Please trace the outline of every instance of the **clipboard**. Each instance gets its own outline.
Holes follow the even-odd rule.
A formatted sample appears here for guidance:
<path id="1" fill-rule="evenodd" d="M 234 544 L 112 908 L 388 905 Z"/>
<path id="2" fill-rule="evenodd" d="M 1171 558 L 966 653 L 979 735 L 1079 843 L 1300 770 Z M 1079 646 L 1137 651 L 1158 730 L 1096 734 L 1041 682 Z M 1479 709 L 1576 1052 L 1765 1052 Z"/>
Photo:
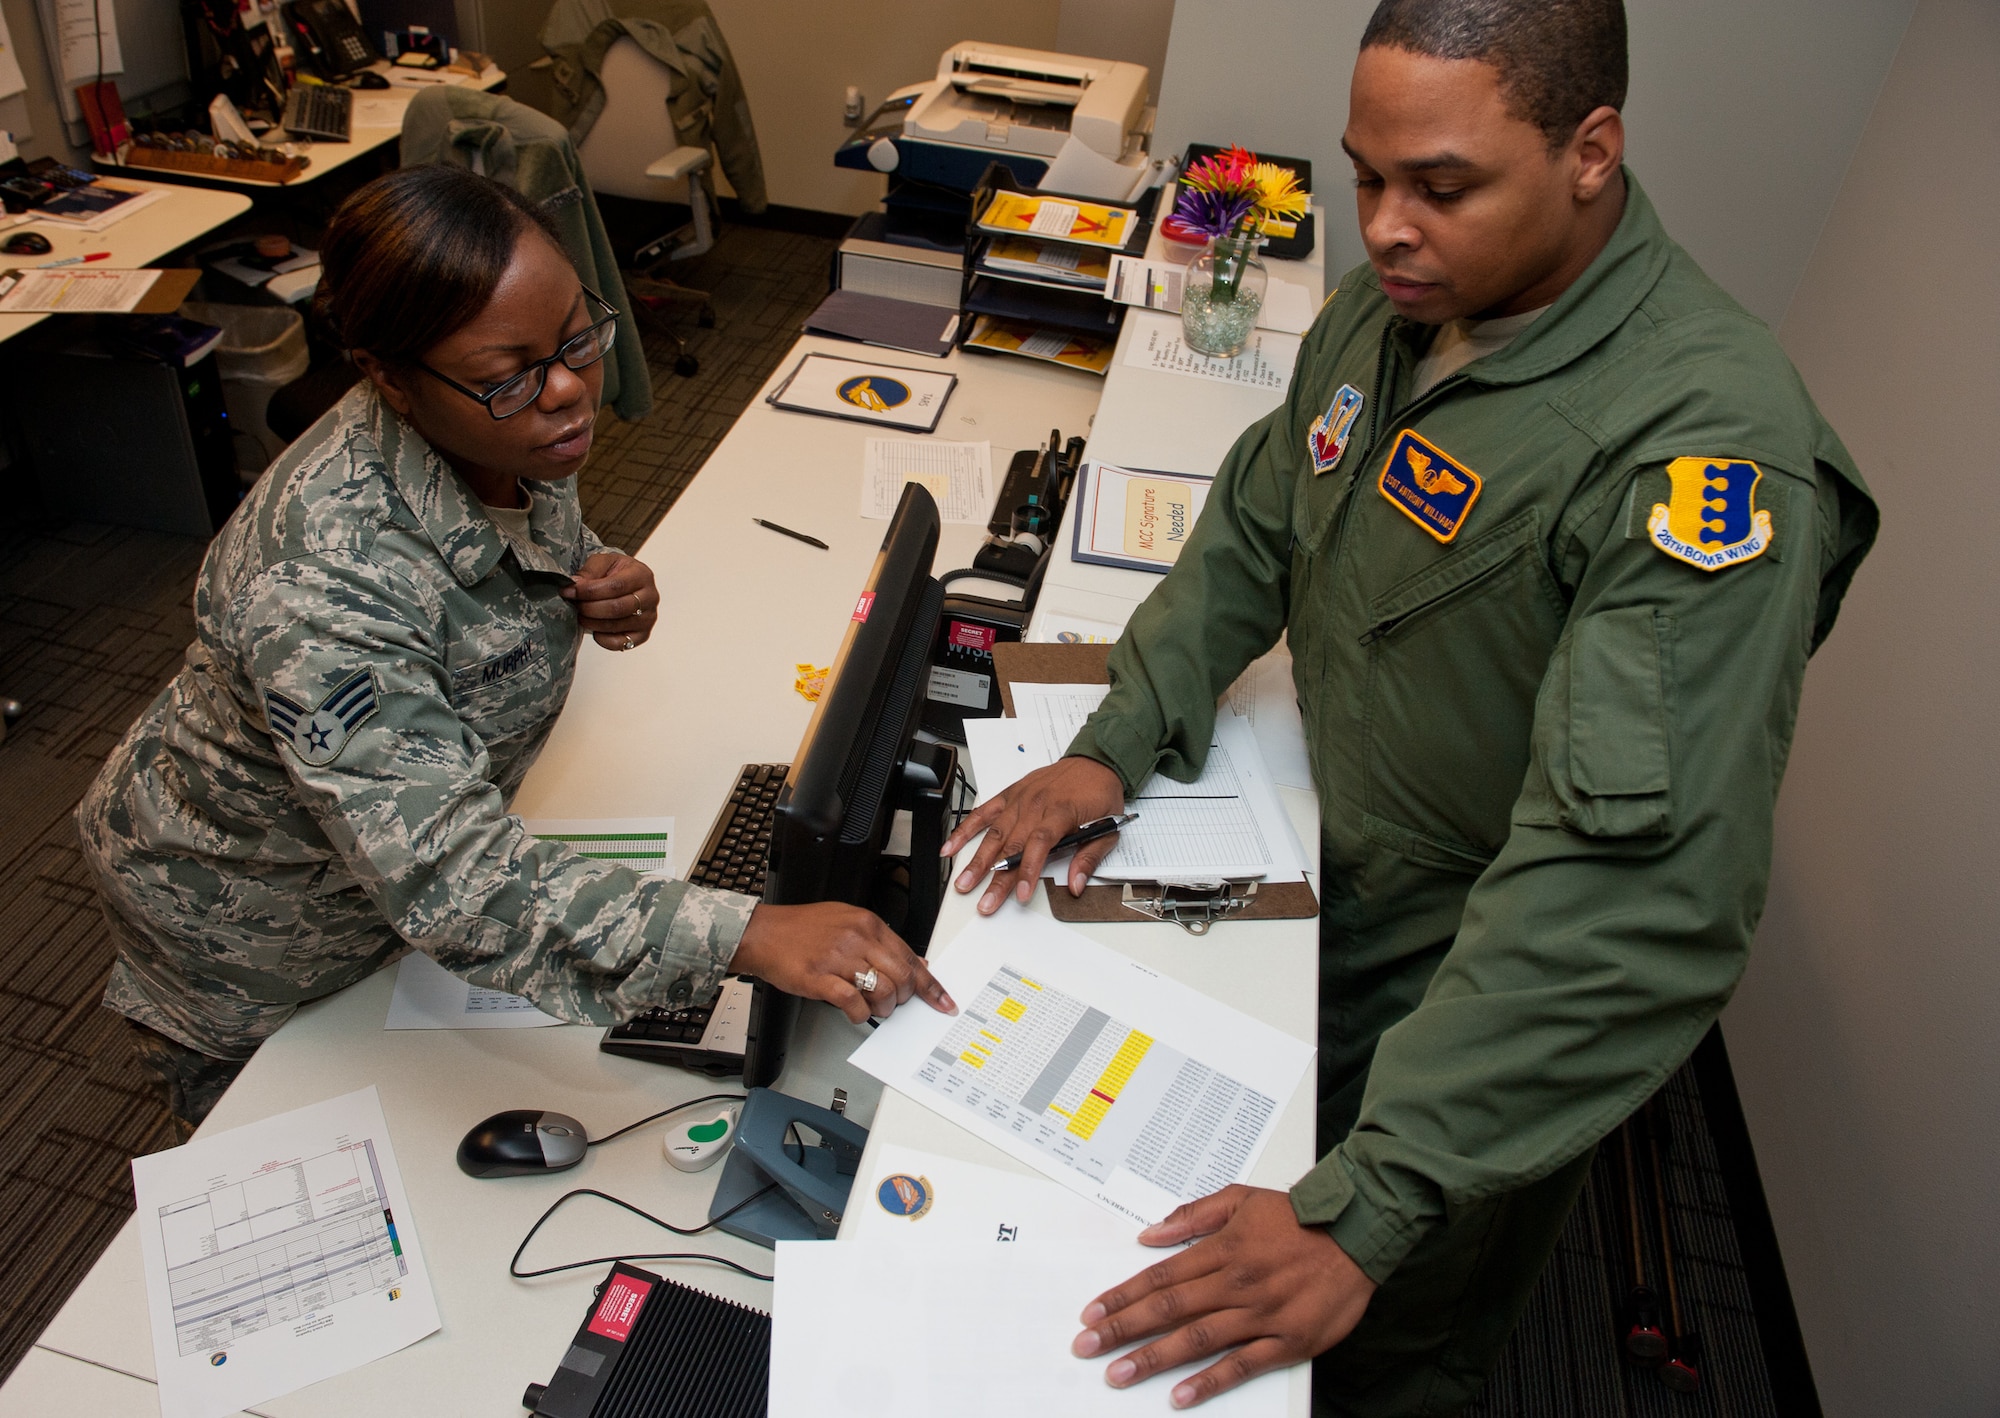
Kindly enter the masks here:
<path id="1" fill-rule="evenodd" d="M 1072 897 L 1066 886 L 1045 877 L 1043 883 L 1052 915 L 1066 923 L 1132 922 L 1170 920 L 1195 935 L 1204 935 L 1214 923 L 1239 920 L 1310 918 L 1318 914 L 1319 902 L 1307 882 L 1132 883 L 1088 885 L 1081 896 Z M 1107 684 L 1110 645 L 1000 642 L 991 647 L 1005 713 L 1017 716 L 1011 687 L 1016 683 Z"/>

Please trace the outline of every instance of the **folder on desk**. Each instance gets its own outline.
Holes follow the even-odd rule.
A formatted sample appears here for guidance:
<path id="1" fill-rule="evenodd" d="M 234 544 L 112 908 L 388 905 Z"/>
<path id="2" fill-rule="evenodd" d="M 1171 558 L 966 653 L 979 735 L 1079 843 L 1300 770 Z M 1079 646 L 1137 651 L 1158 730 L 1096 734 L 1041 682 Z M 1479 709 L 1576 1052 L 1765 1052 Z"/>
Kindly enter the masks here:
<path id="1" fill-rule="evenodd" d="M 1318 900 L 1308 882 L 1231 882 L 1219 893 L 1201 893 L 1174 883 L 1136 882 L 1087 886 L 1081 896 L 1073 896 L 1061 882 L 1047 878 L 1044 883 L 1052 914 L 1064 922 L 1111 922 L 1171 919 L 1200 934 L 1211 920 L 1307 918 L 1318 914 Z M 995 669 L 1006 714 L 1016 715 L 1013 687 L 1016 683 L 1063 684 L 1107 684 L 1110 645 L 999 643 L 993 647 Z"/>

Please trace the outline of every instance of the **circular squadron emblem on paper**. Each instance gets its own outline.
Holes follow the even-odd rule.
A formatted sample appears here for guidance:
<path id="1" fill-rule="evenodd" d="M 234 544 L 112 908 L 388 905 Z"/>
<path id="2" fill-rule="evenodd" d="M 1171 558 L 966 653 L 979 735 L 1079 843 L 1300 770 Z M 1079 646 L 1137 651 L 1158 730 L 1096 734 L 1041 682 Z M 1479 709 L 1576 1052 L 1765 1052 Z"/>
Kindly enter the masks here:
<path id="1" fill-rule="evenodd" d="M 226 1351 L 217 1351 L 211 1355 L 209 1362 L 214 1366 L 219 1367 L 226 1363 L 228 1356 Z"/>
<path id="2" fill-rule="evenodd" d="M 927 1178 L 905 1174 L 892 1174 L 882 1180 L 877 1190 L 878 1203 L 890 1214 L 914 1220 L 922 1218 L 931 1208 L 934 1198 L 934 1188 Z"/>
<path id="3" fill-rule="evenodd" d="M 880 375 L 856 376 L 842 382 L 837 389 L 839 398 L 860 408 L 874 412 L 885 412 L 907 402 L 911 397 L 911 389 L 905 383 Z"/>

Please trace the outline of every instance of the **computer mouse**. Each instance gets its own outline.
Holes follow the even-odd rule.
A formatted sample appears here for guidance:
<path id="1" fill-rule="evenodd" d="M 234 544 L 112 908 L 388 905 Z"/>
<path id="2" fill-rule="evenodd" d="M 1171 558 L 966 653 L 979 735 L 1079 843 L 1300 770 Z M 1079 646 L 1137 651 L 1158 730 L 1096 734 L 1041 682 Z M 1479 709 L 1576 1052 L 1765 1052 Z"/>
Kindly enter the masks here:
<path id="1" fill-rule="evenodd" d="M 52 248 L 50 241 L 38 232 L 20 232 L 6 239 L 0 250 L 12 255 L 46 255 Z"/>
<path id="2" fill-rule="evenodd" d="M 390 85 L 386 78 L 373 70 L 364 70 L 352 80 L 352 87 L 359 89 L 372 90 L 389 89 Z"/>
<path id="3" fill-rule="evenodd" d="M 583 1159 L 588 1141 L 584 1126 L 568 1115 L 540 1110 L 512 1110 L 491 1116 L 469 1131 L 458 1146 L 456 1160 L 460 1169 L 471 1177 L 488 1177 L 541 1174 L 569 1169 Z"/>

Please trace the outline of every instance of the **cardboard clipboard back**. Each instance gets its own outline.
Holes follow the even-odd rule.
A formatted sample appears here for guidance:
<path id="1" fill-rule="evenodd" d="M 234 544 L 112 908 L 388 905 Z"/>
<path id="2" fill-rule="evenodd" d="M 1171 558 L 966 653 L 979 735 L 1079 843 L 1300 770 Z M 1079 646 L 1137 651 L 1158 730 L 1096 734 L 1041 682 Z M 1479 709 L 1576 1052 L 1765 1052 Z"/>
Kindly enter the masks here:
<path id="1" fill-rule="evenodd" d="M 991 647 L 1006 714 L 1018 716 L 1011 689 L 1014 683 L 1109 684 L 1108 659 L 1112 646 L 1100 644 L 1038 644 L 1022 642 L 1000 642 Z M 1080 896 L 1072 896 L 1065 884 L 1045 879 L 1046 896 L 1055 919 L 1068 923 L 1146 922 L 1157 919 L 1126 907 L 1121 884 L 1088 886 Z M 1320 907 L 1311 886 L 1304 882 L 1261 884 L 1251 904 L 1220 919 L 1217 924 L 1241 920 L 1310 918 L 1317 915 Z M 1158 883 L 1148 884 L 1157 896 Z"/>

